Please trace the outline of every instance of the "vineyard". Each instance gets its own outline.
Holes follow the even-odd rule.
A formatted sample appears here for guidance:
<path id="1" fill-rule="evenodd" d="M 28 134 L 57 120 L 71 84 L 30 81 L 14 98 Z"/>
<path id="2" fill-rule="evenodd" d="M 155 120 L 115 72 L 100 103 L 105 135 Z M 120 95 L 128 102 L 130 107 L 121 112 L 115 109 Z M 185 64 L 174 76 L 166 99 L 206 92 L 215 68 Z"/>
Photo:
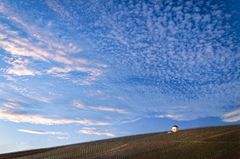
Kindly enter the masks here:
<path id="1" fill-rule="evenodd" d="M 227 126 L 203 128 L 183 130 L 176 133 L 171 133 L 169 134 L 166 132 L 138 135 L 111 139 L 85 143 L 71 145 L 52 148 L 20 152 L 0 155 L 0 159 L 175 159 L 240 159 L 240 125 L 235 125 L 233 126 Z"/>

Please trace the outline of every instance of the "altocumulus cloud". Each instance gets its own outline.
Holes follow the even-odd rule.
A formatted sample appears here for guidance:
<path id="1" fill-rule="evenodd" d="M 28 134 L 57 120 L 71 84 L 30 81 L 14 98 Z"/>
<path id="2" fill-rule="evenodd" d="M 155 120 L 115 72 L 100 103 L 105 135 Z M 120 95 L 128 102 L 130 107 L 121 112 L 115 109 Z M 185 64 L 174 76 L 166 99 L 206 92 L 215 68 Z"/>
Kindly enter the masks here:
<path id="1" fill-rule="evenodd" d="M 109 85 L 109 89 L 117 87 L 116 83 L 120 85 L 119 90 L 122 91 L 128 90 L 131 97 L 128 97 L 135 106 L 136 111 L 146 108 L 140 106 L 145 100 L 150 111 L 157 108 L 160 113 L 164 109 L 163 114 L 167 114 L 171 110 L 173 114 L 182 114 L 185 118 L 192 119 L 209 116 L 215 116 L 224 113 L 218 108 L 223 105 L 228 105 L 234 100 L 234 104 L 239 103 L 239 65 L 239 49 L 238 36 L 235 31 L 235 27 L 232 21 L 233 12 L 225 8 L 227 2 L 210 0 L 210 1 L 179 0 L 179 1 L 168 0 L 164 1 L 152 1 L 148 3 L 144 1 L 139 1 L 135 3 L 130 1 L 120 3 L 112 1 L 105 2 L 97 1 L 92 1 L 86 2 L 87 9 L 80 1 L 73 2 L 73 5 L 78 5 L 80 10 L 87 13 L 91 10 L 91 14 L 86 19 L 85 14 L 81 15 L 74 14 L 74 10 L 69 9 L 72 4 L 64 6 L 61 2 L 48 3 L 48 7 L 62 18 L 68 21 L 73 20 L 71 28 L 78 30 L 80 36 L 83 34 L 87 36 L 101 55 L 96 55 L 110 64 L 110 80 L 105 82 Z M 185 106 L 179 113 L 177 109 L 172 109 L 179 104 Z M 164 117 L 175 119 L 183 119 L 178 116 L 166 115 Z M 92 23 L 83 23 L 82 18 Z M 238 24 L 239 20 L 234 19 Z M 97 14 L 99 18 L 95 18 Z"/>
<path id="2" fill-rule="evenodd" d="M 59 106 L 53 105 L 56 114 L 66 110 L 66 116 L 89 116 L 103 120 L 105 113 L 115 113 L 112 119 L 118 121 L 127 116 L 137 115 L 128 120 L 131 121 L 148 115 L 176 120 L 189 120 L 213 116 L 221 116 L 225 113 L 224 120 L 229 122 L 239 120 L 238 109 L 228 113 L 223 111 L 231 105 L 239 105 L 240 93 L 240 82 L 239 37 L 236 31 L 240 23 L 238 16 L 228 6 L 235 5 L 224 1 L 204 0 L 193 0 L 137 1 L 82 1 L 35 1 L 31 3 L 20 1 L 0 1 L 0 47 L 2 52 L 0 56 L 4 67 L 0 69 L 2 76 L 12 80 L 16 86 L 12 87 L 15 91 L 11 96 L 21 96 L 25 99 L 33 99 L 29 105 L 35 105 L 35 101 L 43 103 L 47 106 L 52 106 L 48 96 L 48 92 L 53 90 L 57 97 L 54 102 L 63 101 Z M 76 119 L 54 118 L 38 114 L 23 114 L 11 109 L 12 105 L 8 105 L 9 109 L 1 109 L 2 118 L 13 121 L 30 122 L 29 118 L 39 119 L 38 123 L 44 124 L 77 123 Z M 69 104 L 74 99 L 84 99 L 88 103 L 97 103 L 101 100 L 112 105 L 87 105 L 79 101 L 74 104 L 78 109 L 85 110 L 83 114 L 76 112 L 68 111 Z M 99 99 L 103 94 L 99 91 L 92 99 L 87 95 L 89 90 L 94 91 L 97 90 L 106 90 L 105 98 Z M 43 106 L 36 109 L 45 112 L 48 107 Z M 24 10 L 26 4 L 31 6 L 31 10 Z M 74 97 L 70 97 L 66 92 L 73 92 Z M 125 101 L 120 101 L 116 96 L 122 96 Z M 2 84 L 7 90 L 4 78 Z M 28 90 L 34 85 L 33 91 Z M 66 82 L 59 79 L 69 80 Z M 39 17 L 42 21 L 35 18 Z"/>

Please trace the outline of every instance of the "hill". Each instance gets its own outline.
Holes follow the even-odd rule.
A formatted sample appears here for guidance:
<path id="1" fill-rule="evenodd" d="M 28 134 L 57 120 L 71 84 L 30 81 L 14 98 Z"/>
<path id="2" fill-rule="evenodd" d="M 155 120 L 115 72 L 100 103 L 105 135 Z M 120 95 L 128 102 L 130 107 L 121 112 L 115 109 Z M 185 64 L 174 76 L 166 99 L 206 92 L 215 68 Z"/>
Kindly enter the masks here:
<path id="1" fill-rule="evenodd" d="M 232 126 L 211 127 L 182 130 L 176 133 L 170 133 L 165 132 L 137 135 L 133 136 L 116 138 L 85 143 L 64 146 L 52 148 L 42 149 L 27 151 L 5 154 L 0 155 L 0 159 L 240 159 L 240 125 L 234 125 Z"/>

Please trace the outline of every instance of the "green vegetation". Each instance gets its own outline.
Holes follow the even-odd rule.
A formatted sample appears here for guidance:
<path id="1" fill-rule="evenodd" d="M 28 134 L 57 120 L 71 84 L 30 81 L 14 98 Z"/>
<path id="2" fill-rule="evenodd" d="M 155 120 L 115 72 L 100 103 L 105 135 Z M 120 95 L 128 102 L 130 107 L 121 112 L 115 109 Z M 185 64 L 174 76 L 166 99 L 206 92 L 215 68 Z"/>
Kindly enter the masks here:
<path id="1" fill-rule="evenodd" d="M 183 130 L 176 133 L 172 133 L 168 134 L 167 132 L 139 135 L 112 139 L 92 142 L 72 145 L 46 149 L 41 149 L 33 151 L 29 151 L 7 154 L 0 155 L 0 159 L 71 159 L 240 159 L 240 125 L 236 125 L 232 126 L 227 126 L 203 128 Z"/>

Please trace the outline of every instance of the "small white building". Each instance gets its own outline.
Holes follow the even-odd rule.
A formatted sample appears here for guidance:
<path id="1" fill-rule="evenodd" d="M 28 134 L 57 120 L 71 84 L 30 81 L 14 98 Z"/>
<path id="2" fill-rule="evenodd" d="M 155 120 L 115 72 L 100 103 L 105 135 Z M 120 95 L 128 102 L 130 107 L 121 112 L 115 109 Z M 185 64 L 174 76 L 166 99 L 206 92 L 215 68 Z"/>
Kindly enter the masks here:
<path id="1" fill-rule="evenodd" d="M 178 130 L 179 132 L 179 127 L 177 125 L 173 125 L 171 129 L 171 132 L 176 133 Z"/>

